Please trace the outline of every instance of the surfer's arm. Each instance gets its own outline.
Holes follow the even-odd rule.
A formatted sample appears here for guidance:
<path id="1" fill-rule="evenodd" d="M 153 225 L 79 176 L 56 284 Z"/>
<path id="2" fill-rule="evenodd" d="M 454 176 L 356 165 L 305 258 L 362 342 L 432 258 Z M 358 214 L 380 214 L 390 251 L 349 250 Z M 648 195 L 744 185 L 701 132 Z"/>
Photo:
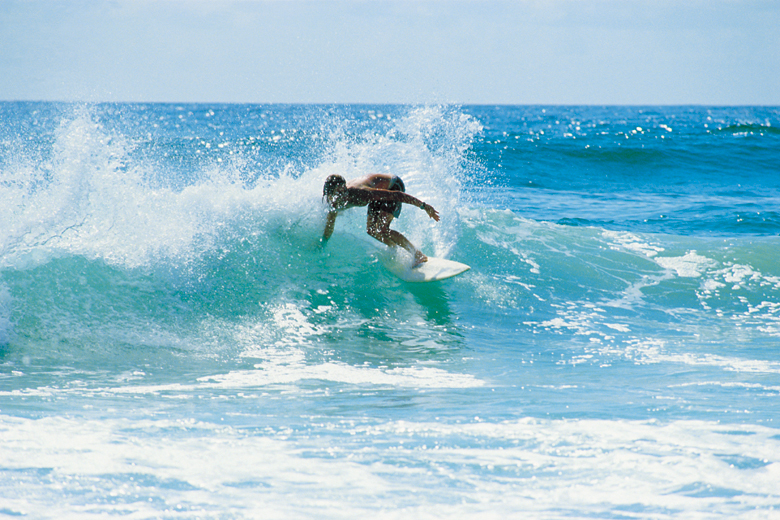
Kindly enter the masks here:
<path id="1" fill-rule="evenodd" d="M 332 211 L 328 213 L 326 219 L 326 223 L 322 238 L 321 239 L 321 244 L 324 246 L 327 242 L 331 236 L 334 230 L 337 213 L 338 212 Z"/>
<path id="2" fill-rule="evenodd" d="M 399 201 L 406 204 L 412 205 L 426 211 L 429 217 L 438 222 L 440 218 L 438 212 L 430 205 L 404 192 L 379 189 L 369 189 L 371 188 L 363 190 L 371 193 L 371 197 L 376 200 L 395 202 Z"/>
<path id="3" fill-rule="evenodd" d="M 421 203 L 420 209 L 425 210 L 428 215 L 428 216 L 436 221 L 439 221 L 440 219 L 438 212 L 431 206 L 424 202 Z"/>

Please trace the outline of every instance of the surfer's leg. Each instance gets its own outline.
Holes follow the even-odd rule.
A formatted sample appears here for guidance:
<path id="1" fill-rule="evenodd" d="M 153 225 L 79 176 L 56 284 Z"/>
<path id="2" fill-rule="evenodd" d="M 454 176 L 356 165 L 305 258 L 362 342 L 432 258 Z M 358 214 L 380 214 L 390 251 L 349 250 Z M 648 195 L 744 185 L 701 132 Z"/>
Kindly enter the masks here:
<path id="1" fill-rule="evenodd" d="M 414 258 L 414 266 L 427 261 L 427 257 L 412 244 L 405 236 L 398 232 L 389 228 L 389 226 L 394 217 L 391 213 L 380 211 L 373 211 L 369 210 L 367 220 L 367 233 L 374 238 L 391 247 L 401 246 L 412 254 Z"/>

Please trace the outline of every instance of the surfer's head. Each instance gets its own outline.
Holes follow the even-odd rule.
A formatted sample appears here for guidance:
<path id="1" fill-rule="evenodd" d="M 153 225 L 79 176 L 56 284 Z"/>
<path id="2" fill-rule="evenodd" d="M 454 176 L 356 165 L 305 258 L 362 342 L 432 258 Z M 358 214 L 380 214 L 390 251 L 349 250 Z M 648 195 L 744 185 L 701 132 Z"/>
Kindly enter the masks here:
<path id="1" fill-rule="evenodd" d="M 332 195 L 339 187 L 346 186 L 346 180 L 342 176 L 334 174 L 335 175 L 331 175 L 326 179 L 323 190 L 323 196 L 328 197 Z"/>
<path id="2" fill-rule="evenodd" d="M 342 176 L 334 174 L 329 176 L 326 180 L 323 189 L 323 198 L 331 207 L 335 207 L 333 198 L 336 193 L 346 186 L 346 180 Z"/>

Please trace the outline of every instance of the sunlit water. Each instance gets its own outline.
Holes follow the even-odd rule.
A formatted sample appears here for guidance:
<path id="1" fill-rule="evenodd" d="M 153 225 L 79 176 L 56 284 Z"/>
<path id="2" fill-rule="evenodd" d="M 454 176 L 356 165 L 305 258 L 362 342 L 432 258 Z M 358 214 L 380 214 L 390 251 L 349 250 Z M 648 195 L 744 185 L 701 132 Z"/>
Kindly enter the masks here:
<path id="1" fill-rule="evenodd" d="M 777 108 L 466 107 L 222 105 L 76 105 L 6 102 L 0 110 L 0 516 L 38 518 L 698 518 L 777 518 L 780 499 L 780 113 Z M 402 176 L 409 192 L 440 210 L 439 224 L 409 205 L 393 225 L 427 253 L 468 263 L 473 269 L 444 283 L 406 284 L 383 268 L 384 247 L 365 234 L 365 209 L 342 214 L 325 250 L 317 245 L 324 223 L 321 183 L 331 173 L 353 176 L 387 171 Z"/>

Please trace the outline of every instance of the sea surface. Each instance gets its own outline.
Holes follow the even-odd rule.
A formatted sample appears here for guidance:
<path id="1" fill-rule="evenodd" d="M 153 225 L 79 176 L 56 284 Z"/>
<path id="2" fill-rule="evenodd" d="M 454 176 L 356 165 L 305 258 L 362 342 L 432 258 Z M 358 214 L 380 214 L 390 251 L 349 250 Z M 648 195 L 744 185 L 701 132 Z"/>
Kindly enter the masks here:
<path id="1" fill-rule="evenodd" d="M 2 102 L 0 106 L 0 517 L 47 519 L 130 518 L 201 519 L 425 519 L 442 518 L 777 519 L 780 507 L 780 107 L 692 107 L 93 104 Z M 383 266 L 388 250 L 365 233 L 365 208 L 342 213 L 327 247 L 318 244 L 326 217 L 320 190 L 327 175 L 358 176 L 373 172 L 400 174 L 409 192 L 440 211 L 440 223 L 409 205 L 392 224 L 427 254 L 467 263 L 473 269 L 447 281 L 423 284 L 402 283 Z"/>

